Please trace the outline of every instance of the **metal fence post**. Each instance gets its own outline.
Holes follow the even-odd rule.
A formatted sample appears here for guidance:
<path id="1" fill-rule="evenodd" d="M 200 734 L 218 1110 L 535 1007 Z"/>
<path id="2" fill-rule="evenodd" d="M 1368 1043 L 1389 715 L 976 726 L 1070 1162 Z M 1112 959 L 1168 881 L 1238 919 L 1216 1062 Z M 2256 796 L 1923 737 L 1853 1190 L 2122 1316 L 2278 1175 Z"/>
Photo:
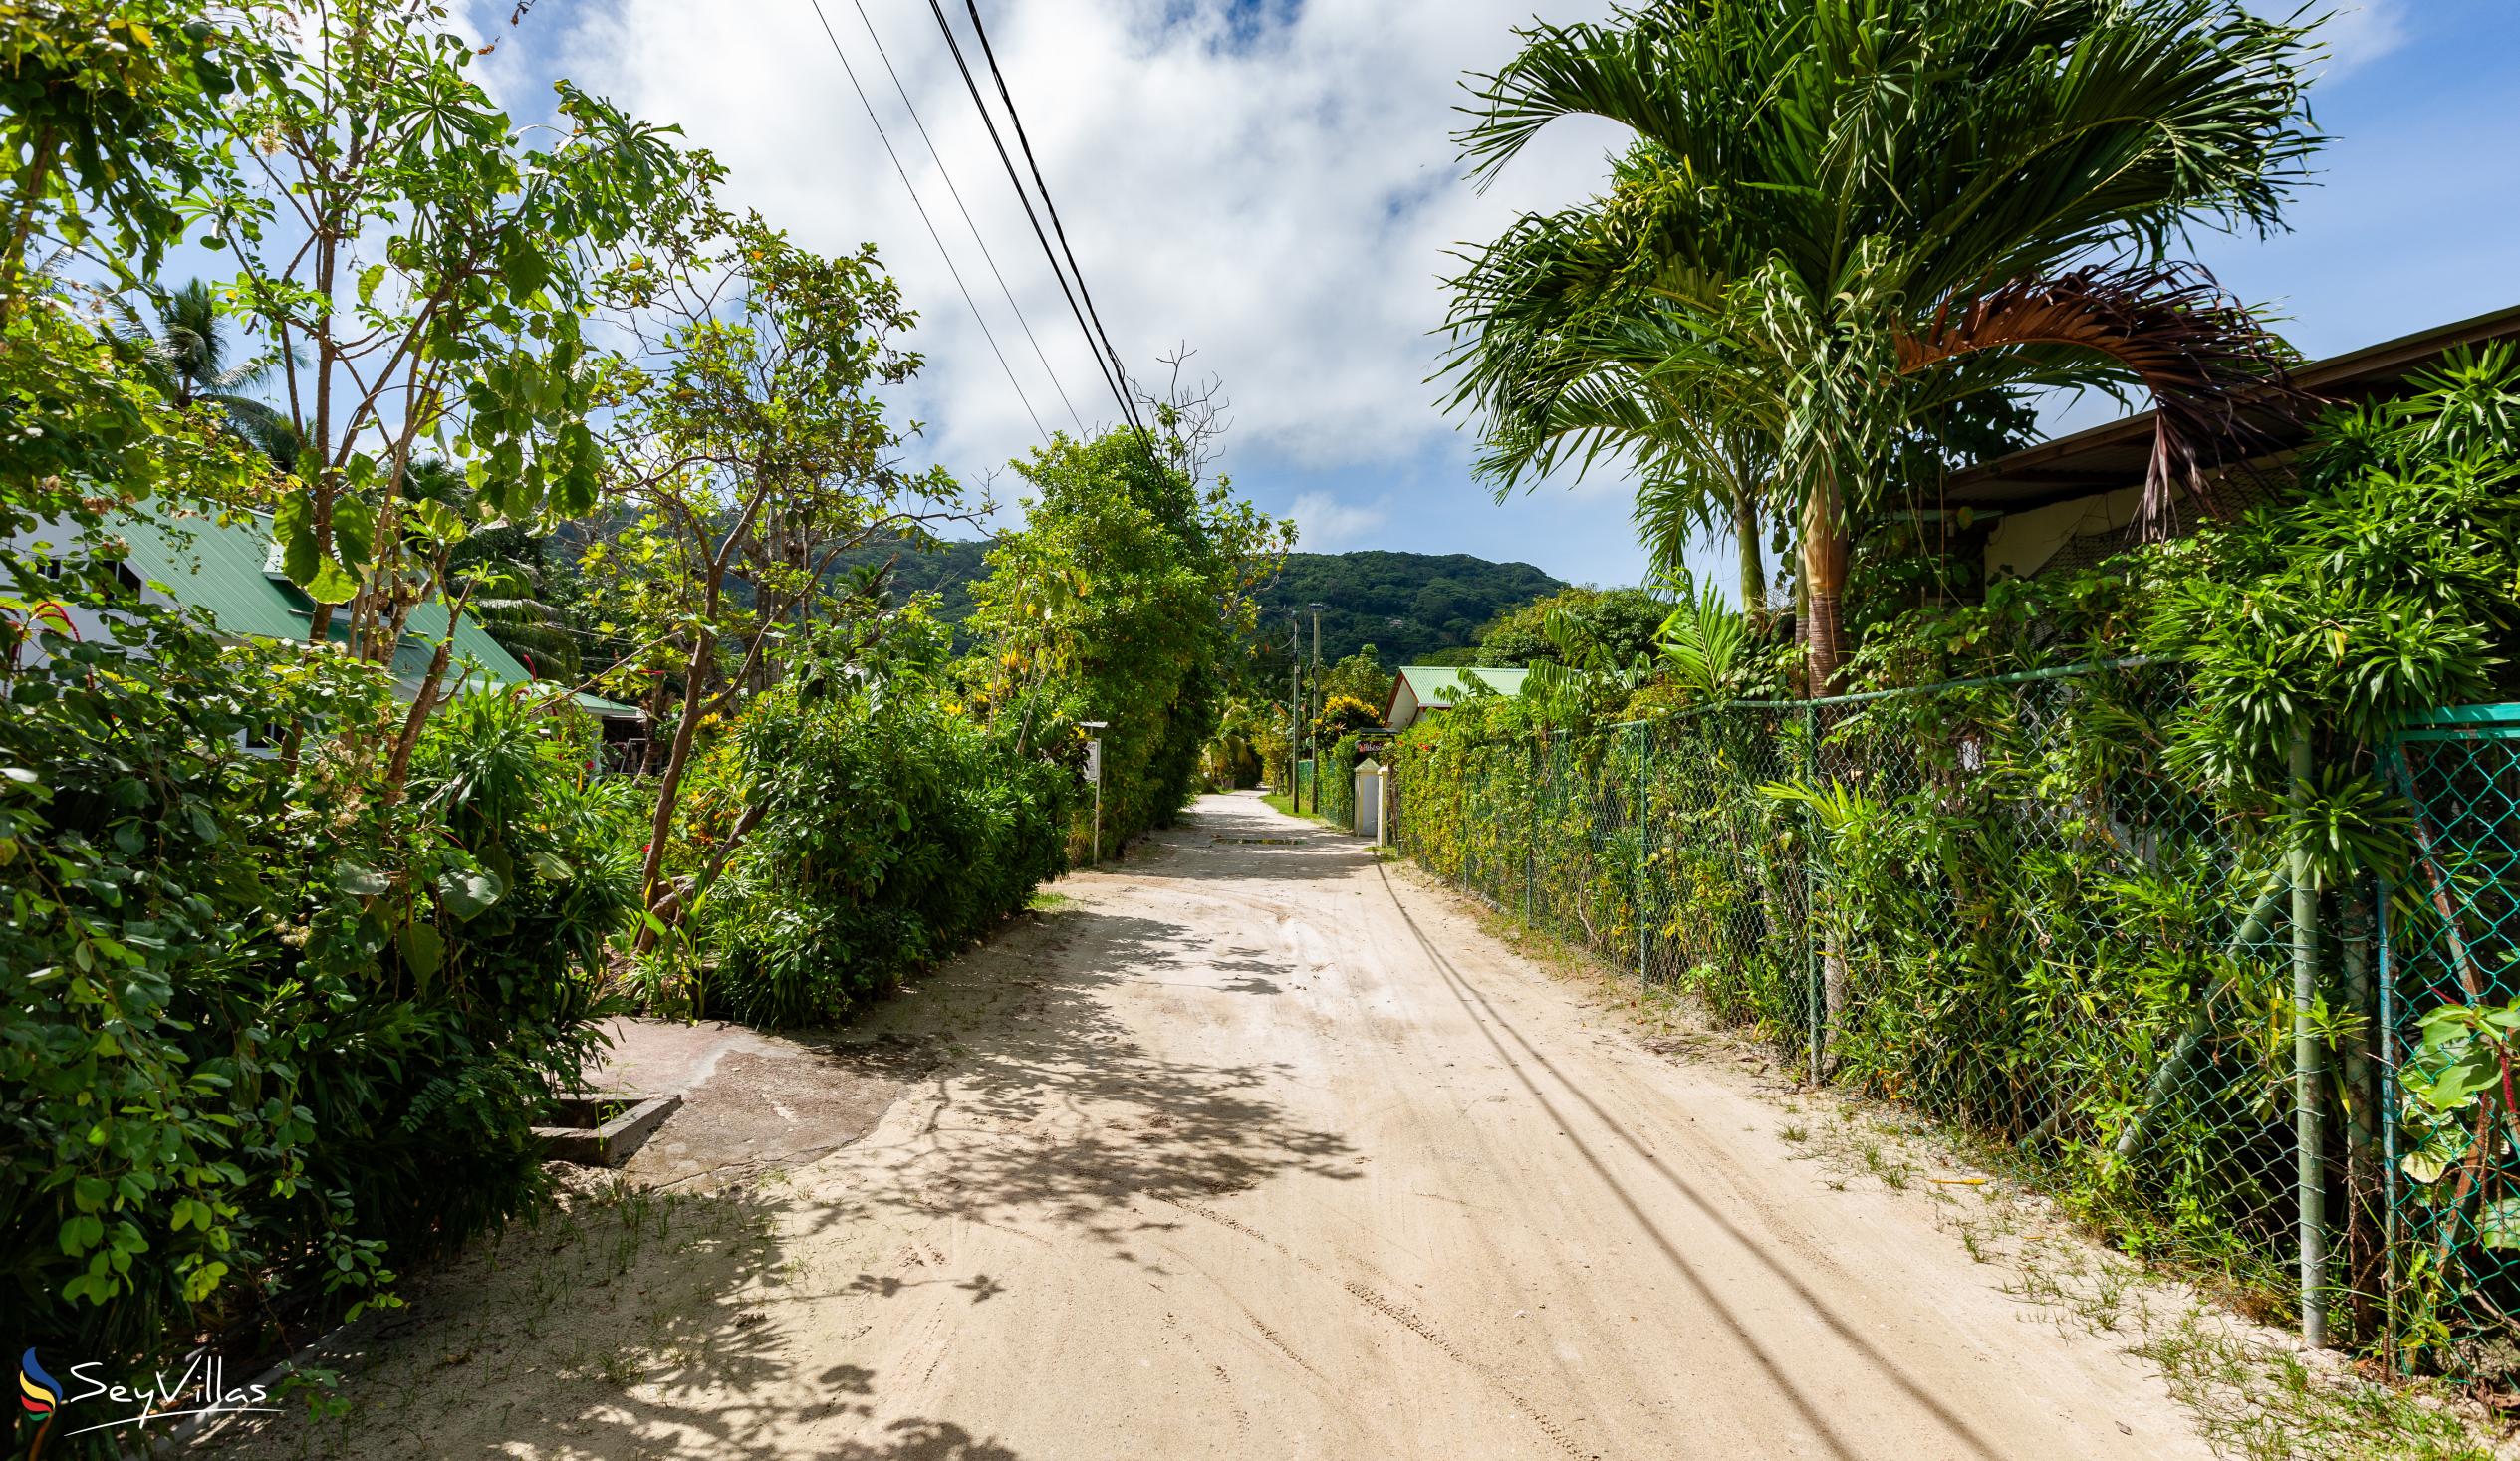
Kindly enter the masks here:
<path id="1" fill-rule="evenodd" d="M 1523 909 L 1526 925 L 1530 925 L 1533 917 L 1533 886 L 1536 875 L 1536 846 L 1539 826 L 1538 783 L 1540 746 L 1535 736 L 1528 761 L 1526 805 L 1528 809 Z"/>
<path id="2" fill-rule="evenodd" d="M 2306 843 L 2297 841 L 2290 854 L 2292 887 L 2292 939 L 2299 1265 L 2302 1341 L 2313 1348 L 2326 1346 L 2325 1243 L 2323 1134 L 2320 1101 L 2322 1071 L 2321 1041 L 2314 1016 L 2318 997 L 2317 896 Z M 2297 826 L 2307 821 L 2313 750 L 2306 732 L 2295 731 L 2290 748 L 2291 798 Z"/>
<path id="3" fill-rule="evenodd" d="M 1650 769 L 1653 741 L 1649 725 L 1639 724 L 1633 729 L 1638 743 L 1637 750 L 1638 769 L 1636 814 L 1638 838 L 1635 902 L 1638 967 L 1640 986 L 1650 982 L 1650 972 L 1648 940 L 1650 932 L 1646 911 L 1646 890 L 1649 885 L 1649 868 L 1651 852 L 1649 806 Z"/>
<path id="4" fill-rule="evenodd" d="M 1820 934 L 1818 908 L 1819 852 L 1817 815 L 1808 805 L 1802 811 L 1805 828 L 1804 851 L 1804 886 L 1806 902 L 1804 921 L 1809 1032 L 1809 1081 L 1815 1089 L 1822 1083 L 1825 1036 L 1825 1007 L 1819 950 Z M 1805 726 L 1802 781 L 1816 785 L 1818 758 L 1817 703 L 1807 697 L 1803 706 Z"/>
<path id="5" fill-rule="evenodd" d="M 2391 916 L 2392 885 L 2383 877 L 2374 886 L 2374 918 L 2376 938 L 2377 1024 L 2379 1038 L 2380 1096 L 2377 1112 L 2382 1155 L 2384 1296 L 2382 1340 L 2384 1361 L 2394 1366 L 2399 1362 L 2397 1306 L 2401 1277 L 2399 1265 L 2398 1100 L 2396 1066 L 2394 983 L 2397 976 Z"/>

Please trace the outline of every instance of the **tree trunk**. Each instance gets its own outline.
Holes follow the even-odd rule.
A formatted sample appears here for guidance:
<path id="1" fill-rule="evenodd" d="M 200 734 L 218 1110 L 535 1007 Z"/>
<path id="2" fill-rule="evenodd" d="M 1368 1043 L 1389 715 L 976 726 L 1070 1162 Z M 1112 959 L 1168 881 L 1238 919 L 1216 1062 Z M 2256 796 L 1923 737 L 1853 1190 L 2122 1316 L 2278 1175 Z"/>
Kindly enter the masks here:
<path id="1" fill-rule="evenodd" d="M 1847 526 L 1837 484 L 1833 476 L 1814 484 L 1805 505 L 1802 548 L 1805 611 L 1801 630 L 1805 646 L 1809 693 L 1817 698 L 1838 692 L 1845 652 L 1841 606 L 1849 553 Z"/>
<path id="2" fill-rule="evenodd" d="M 1734 526 L 1738 552 L 1740 609 L 1755 623 L 1764 625 L 1767 584 L 1760 541 L 1761 523 L 1757 499 L 1746 486 L 1736 486 L 1733 508 Z"/>
<path id="3" fill-rule="evenodd" d="M 666 765 L 659 781 L 656 808 L 651 821 L 651 834 L 641 872 L 642 907 L 653 909 L 660 900 L 659 879 L 672 826 L 680 780 L 686 769 L 699 718 L 700 688 L 714 647 L 715 633 L 703 627 L 697 632 L 689 662 L 682 704 Z M 642 953 L 654 944 L 654 929 L 643 925 L 636 938 L 635 949 Z"/>
<path id="4" fill-rule="evenodd" d="M 415 746 L 437 702 L 439 683 L 450 665 L 452 640 L 460 619 L 462 602 L 469 597 L 469 591 L 449 606 L 446 637 L 436 646 L 424 676 L 414 690 L 414 696 L 390 756 L 382 797 L 387 806 L 400 802 Z"/>

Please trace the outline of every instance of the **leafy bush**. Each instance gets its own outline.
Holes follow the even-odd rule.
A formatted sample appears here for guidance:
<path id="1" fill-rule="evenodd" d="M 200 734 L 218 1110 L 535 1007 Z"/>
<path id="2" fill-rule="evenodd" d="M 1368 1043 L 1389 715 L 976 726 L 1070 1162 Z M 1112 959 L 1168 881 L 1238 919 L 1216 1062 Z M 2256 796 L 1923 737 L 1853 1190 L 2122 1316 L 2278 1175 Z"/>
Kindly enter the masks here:
<path id="1" fill-rule="evenodd" d="M 698 1001 L 710 1013 L 765 1027 L 834 1020 L 893 988 L 905 972 L 945 954 L 1024 906 L 1035 886 L 1065 870 L 1065 824 L 1075 804 L 1073 771 L 1015 749 L 916 677 L 837 684 L 810 677 L 758 696 L 702 766 L 692 800 L 695 856 L 722 842 L 747 813 L 759 819 L 701 904 L 698 941 L 712 964 Z"/>
<path id="2" fill-rule="evenodd" d="M 136 602 L 101 575 L 42 585 L 52 595 L 115 610 L 115 645 L 38 629 L 0 675 L 0 1251 L 24 1341 L 123 1366 L 261 1322 L 301 1295 L 350 1306 L 388 1298 L 392 1263 L 461 1241 L 530 1199 L 538 1175 L 529 1125 L 551 1083 L 572 1080 L 592 1045 L 589 959 L 630 906 L 605 797 L 578 784 L 576 747 L 566 729 L 514 702 L 461 702 L 428 733 L 409 801 L 382 796 L 375 745 L 395 717 L 382 671 L 294 645 L 221 646 L 199 623 Z M 23 559 L 3 558 L 16 593 L 36 588 Z M 276 727 L 283 754 L 246 745 Z"/>
<path id="3" fill-rule="evenodd" d="M 1101 832 L 1104 855 L 1150 828 L 1167 826 L 1201 785 L 1201 753 L 1225 711 L 1224 676 L 1243 651 L 1236 637 L 1255 622 L 1251 596 L 1283 546 L 1284 526 L 1263 519 L 1222 482 L 1199 484 L 1195 449 L 1167 431 L 1160 465 L 1137 433 L 1120 430 L 1082 444 L 1065 440 L 1015 466 L 1039 497 L 1026 500 L 1027 526 L 1001 537 L 990 555 L 991 575 L 970 588 L 977 608 L 968 625 L 986 648 L 965 666 L 977 694 L 999 717 L 1030 729 L 1034 745 L 1050 744 L 1051 729 L 1102 720 L 1104 792 Z M 1091 827 L 1080 816 L 1070 835 L 1076 855 L 1090 849 Z"/>

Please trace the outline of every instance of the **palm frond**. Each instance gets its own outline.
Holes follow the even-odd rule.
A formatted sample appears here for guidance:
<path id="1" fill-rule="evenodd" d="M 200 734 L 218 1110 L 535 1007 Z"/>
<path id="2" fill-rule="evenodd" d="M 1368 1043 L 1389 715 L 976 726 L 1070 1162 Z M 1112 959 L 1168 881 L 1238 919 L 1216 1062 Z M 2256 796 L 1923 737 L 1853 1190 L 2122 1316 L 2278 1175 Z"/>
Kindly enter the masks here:
<path id="1" fill-rule="evenodd" d="M 1913 333 L 1902 333 L 1897 342 L 1899 369 L 1910 376 L 1966 357 L 1998 353 L 2030 359 L 2055 353 L 2104 359 L 2134 376 L 2154 403 L 2154 440 L 2135 524 L 2140 536 L 2164 537 L 2171 529 L 2173 495 L 2181 490 L 2213 516 L 2229 516 L 2232 508 L 2216 494 L 2211 469 L 2244 460 L 2274 444 L 2273 423 L 2306 415 L 2319 402 L 2291 384 L 2284 369 L 2292 353 L 2198 265 L 2126 265 L 2083 268 L 2056 277 L 2012 282 L 1968 299 L 1947 301 Z"/>

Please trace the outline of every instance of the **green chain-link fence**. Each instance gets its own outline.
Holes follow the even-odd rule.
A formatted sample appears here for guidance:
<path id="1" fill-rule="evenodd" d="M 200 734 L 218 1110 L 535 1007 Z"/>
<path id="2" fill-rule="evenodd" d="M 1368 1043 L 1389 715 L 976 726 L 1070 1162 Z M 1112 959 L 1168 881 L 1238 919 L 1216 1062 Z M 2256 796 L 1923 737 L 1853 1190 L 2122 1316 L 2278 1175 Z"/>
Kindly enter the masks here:
<path id="1" fill-rule="evenodd" d="M 2408 800 L 2411 850 L 2406 877 L 2382 900 L 2380 981 L 2388 1086 L 2384 1134 L 2388 1143 L 2395 1329 L 2404 1338 L 2408 1361 L 2470 1373 L 2509 1373 L 2520 1367 L 2514 1317 L 2520 1314 L 2520 1098 L 2512 1067 L 2513 1045 L 2520 1040 L 2520 704 L 2445 711 L 2406 731 L 2384 754 L 2384 768 Z"/>
<path id="2" fill-rule="evenodd" d="M 1322 817 L 1342 828 L 1355 829 L 1354 765 L 1357 758 L 1353 740 L 1348 740 L 1319 759 L 1301 759 L 1293 764 L 1293 809 L 1300 813 Z"/>
<path id="3" fill-rule="evenodd" d="M 1341 828 L 1354 830 L 1354 777 L 1355 750 L 1353 741 L 1343 741 L 1316 762 L 1320 791 L 1318 802 L 1309 809 Z"/>
<path id="4" fill-rule="evenodd" d="M 2298 1318 L 2305 1293 L 2332 1310 L 2337 1338 L 2375 1348 L 2436 1333 L 2478 1336 L 2515 1305 L 2520 1251 L 2520 1158 L 2503 1130 L 2449 1152 L 2448 1176 L 2391 1208 L 2384 1195 L 2401 1092 L 2383 1096 L 2379 1031 L 2417 1051 L 2425 1012 L 2474 982 L 2475 1029 L 2498 1063 L 2520 976 L 2512 865 L 2520 825 L 2520 717 L 2402 746 L 2439 893 L 2393 901 L 2389 972 L 2378 982 L 2369 891 L 2332 888 L 2311 901 L 2317 998 L 2296 1011 L 2293 884 L 2274 822 L 2221 811 L 2164 756 L 2183 689 L 2173 670 L 2130 662 L 1818 701 L 1737 703 L 1649 723 L 1506 740 L 1411 738 L 1395 748 L 1390 823 L 1401 851 L 1452 883 L 1654 983 L 1690 991 L 1716 1019 L 1753 1031 L 1794 1068 L 1928 1115 L 2131 1251 L 2215 1277 L 2266 1314 Z M 2430 1068 L 2487 1069 L 2473 1048 L 2436 1042 Z M 2480 1169 L 2454 1201 L 2458 1158 Z M 2469 1136 L 2488 1123 L 2460 1106 Z"/>

